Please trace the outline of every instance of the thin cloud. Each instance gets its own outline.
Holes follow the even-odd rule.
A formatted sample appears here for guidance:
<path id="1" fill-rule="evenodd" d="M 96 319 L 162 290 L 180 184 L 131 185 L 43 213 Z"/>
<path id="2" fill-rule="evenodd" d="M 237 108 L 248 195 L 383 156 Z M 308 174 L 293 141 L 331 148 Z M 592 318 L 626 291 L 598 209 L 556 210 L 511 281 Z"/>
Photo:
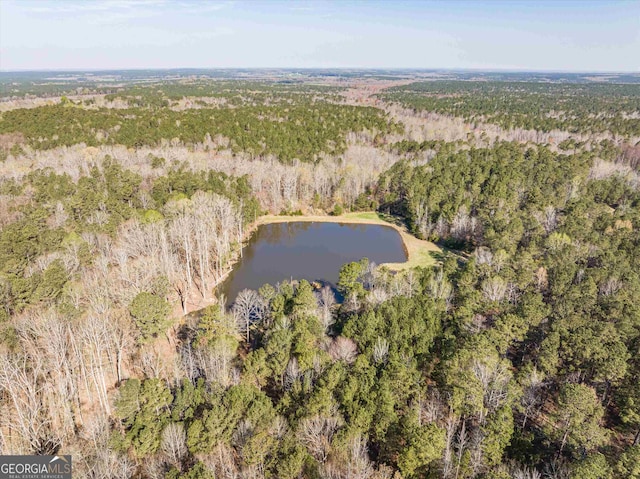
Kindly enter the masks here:
<path id="1" fill-rule="evenodd" d="M 200 14 L 210 12 L 220 11 L 233 5 L 233 1 L 215 2 L 207 2 L 201 1 L 195 2 L 187 1 L 175 2 L 168 0 L 99 0 L 90 2 L 82 2 L 76 1 L 39 3 L 32 5 L 17 3 L 18 6 L 22 6 L 24 11 L 31 14 L 62 15 L 71 15 L 84 17 L 98 15 L 103 16 L 100 23 L 111 21 L 119 21 L 151 16 L 169 11 L 177 11 L 184 13 Z"/>
<path id="2" fill-rule="evenodd" d="M 234 5 L 235 2 L 231 1 L 226 1 L 222 2 L 181 2 L 172 4 L 178 11 L 185 13 L 201 13 L 221 11 L 221 10 L 226 9 Z"/>
<path id="3" fill-rule="evenodd" d="M 163 6 L 167 4 L 167 0 L 141 0 L 137 1 L 129 0 L 103 0 L 92 2 L 73 2 L 75 1 L 51 3 L 50 1 L 42 5 L 27 6 L 24 11 L 31 13 L 42 13 L 53 14 L 57 13 L 70 14 L 78 14 L 78 15 L 102 12 L 119 11 L 140 11 L 147 8 Z"/>

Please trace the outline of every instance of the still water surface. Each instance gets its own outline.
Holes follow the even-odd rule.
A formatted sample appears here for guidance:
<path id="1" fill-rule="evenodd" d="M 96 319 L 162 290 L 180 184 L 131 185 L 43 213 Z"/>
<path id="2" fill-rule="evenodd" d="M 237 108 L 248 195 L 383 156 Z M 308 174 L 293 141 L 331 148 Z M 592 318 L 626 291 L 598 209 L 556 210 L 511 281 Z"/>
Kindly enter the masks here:
<path id="1" fill-rule="evenodd" d="M 376 225 L 303 222 L 277 223 L 260 226 L 243 251 L 243 256 L 225 282 L 221 285 L 220 290 L 231 304 L 241 289 L 257 289 L 266 283 L 275 284 L 284 280 L 304 279 L 336 285 L 341 266 L 345 263 L 359 260 L 365 257 L 378 264 L 389 262 L 404 262 L 407 258 L 405 249 L 399 233 L 391 227 Z"/>

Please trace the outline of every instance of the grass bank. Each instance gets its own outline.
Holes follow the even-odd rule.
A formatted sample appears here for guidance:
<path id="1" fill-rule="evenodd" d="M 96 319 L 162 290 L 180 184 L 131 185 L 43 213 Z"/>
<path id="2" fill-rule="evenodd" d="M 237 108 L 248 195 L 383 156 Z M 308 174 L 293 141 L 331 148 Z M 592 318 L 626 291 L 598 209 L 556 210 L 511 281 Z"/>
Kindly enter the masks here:
<path id="1" fill-rule="evenodd" d="M 395 229 L 401 235 L 408 258 L 407 261 L 400 263 L 386 263 L 383 265 L 394 271 L 400 271 L 414 267 L 428 267 L 432 265 L 436 262 L 436 258 L 441 254 L 441 250 L 438 246 L 431 242 L 419 239 L 409 233 L 404 226 L 396 224 L 387 220 L 384 216 L 374 212 L 355 212 L 337 216 L 308 215 L 292 216 L 266 215 L 259 218 L 256 225 L 276 223 L 293 222 L 327 222 L 349 224 L 375 224 L 387 226 Z"/>

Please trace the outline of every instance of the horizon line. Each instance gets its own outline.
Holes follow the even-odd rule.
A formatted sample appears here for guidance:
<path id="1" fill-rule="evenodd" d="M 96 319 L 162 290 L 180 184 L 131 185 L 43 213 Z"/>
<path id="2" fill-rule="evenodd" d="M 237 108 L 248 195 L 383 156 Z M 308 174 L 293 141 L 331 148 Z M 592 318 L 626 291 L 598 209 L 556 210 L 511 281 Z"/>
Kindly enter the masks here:
<path id="1" fill-rule="evenodd" d="M 0 73 L 46 73 L 50 72 L 54 73 L 107 72 L 119 71 L 124 72 L 155 71 L 202 70 L 325 70 L 341 70 L 372 71 L 377 70 L 400 71 L 435 71 L 458 72 L 517 73 L 564 73 L 583 74 L 587 73 L 594 74 L 640 74 L 640 68 L 636 70 L 582 70 L 540 69 L 488 68 L 424 67 L 386 67 L 382 66 L 372 67 L 351 67 L 347 66 L 333 67 L 320 66 L 302 67 L 235 67 L 229 66 L 227 67 L 161 67 L 117 68 L 64 68 L 42 69 L 20 69 L 10 70 L 0 68 Z"/>

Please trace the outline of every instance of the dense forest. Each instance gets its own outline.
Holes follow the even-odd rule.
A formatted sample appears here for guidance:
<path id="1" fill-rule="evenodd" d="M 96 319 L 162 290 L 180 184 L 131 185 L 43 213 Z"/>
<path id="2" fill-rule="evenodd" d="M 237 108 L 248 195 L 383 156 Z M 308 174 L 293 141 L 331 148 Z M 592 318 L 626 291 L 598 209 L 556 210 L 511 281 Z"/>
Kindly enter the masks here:
<path id="1" fill-rule="evenodd" d="M 403 478 L 582 479 L 640 478 L 640 144 L 640 85 L 522 81 L 420 81 L 345 77 L 340 87 L 322 76 L 297 82 L 190 78 L 106 86 L 97 81 L 78 92 L 75 84 L 55 86 L 46 98 L 9 99 L 0 110 L 0 454 L 72 454 L 77 478 L 238 478 L 399 479 Z M 333 289 L 293 278 L 223 299 L 217 291 L 262 214 L 334 215 L 375 210 L 442 248 L 432 266 L 397 271 L 363 260 L 343 265 Z M 508 137 L 518 127 L 539 132 L 562 130 L 565 140 L 558 145 Z M 433 119 L 421 111 L 455 118 L 455 130 L 429 129 Z M 478 123 L 498 124 L 504 137 L 476 139 Z M 419 126 L 425 137 L 417 141 L 409 132 Z"/>
<path id="2" fill-rule="evenodd" d="M 302 161 L 312 161 L 322 152 L 336 154 L 342 153 L 346 146 L 345 136 L 347 132 L 367 130 L 378 133 L 398 129 L 397 125 L 390 124 L 379 110 L 367 107 L 340 106 L 324 102 L 312 103 L 303 102 L 285 107 L 260 106 L 212 109 L 200 108 L 177 112 L 166 108 L 102 109 L 94 110 L 75 106 L 66 102 L 25 110 L 15 110 L 4 113 L 0 122 L 0 133 L 21 133 L 29 145 L 37 149 L 45 149 L 82 143 L 87 145 L 114 144 L 130 147 L 151 146 L 174 140 L 184 144 L 202 143 L 207 138 L 224 137 L 233 151 L 244 151 L 256 156 L 272 154 L 285 162 L 298 158 Z"/>
<path id="3" fill-rule="evenodd" d="M 506 128 L 517 127 L 542 131 L 561 130 L 577 133 L 610 132 L 618 135 L 640 137 L 640 119 L 637 115 L 640 105 L 640 92 L 636 84 L 606 84 L 588 83 L 582 84 L 480 81 L 432 81 L 413 83 L 388 89 L 381 96 L 387 101 L 400 103 L 411 108 L 462 117 L 469 121 L 495 123 Z"/>

